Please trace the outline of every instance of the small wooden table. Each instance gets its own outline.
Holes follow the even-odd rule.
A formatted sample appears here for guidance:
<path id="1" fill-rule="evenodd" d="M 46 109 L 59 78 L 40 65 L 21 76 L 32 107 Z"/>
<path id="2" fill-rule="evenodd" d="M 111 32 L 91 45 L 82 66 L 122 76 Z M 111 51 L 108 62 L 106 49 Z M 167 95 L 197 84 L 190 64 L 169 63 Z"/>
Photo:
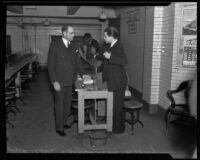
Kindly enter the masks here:
<path id="1" fill-rule="evenodd" d="M 82 80 L 77 80 L 75 84 L 76 88 L 76 90 L 78 93 L 78 133 L 84 133 L 85 130 L 90 130 L 105 129 L 109 132 L 112 132 L 112 128 L 113 110 L 113 92 L 109 92 L 106 88 L 102 88 L 97 85 L 99 83 L 96 83 L 92 85 L 85 85 L 84 89 L 83 87 L 82 89 L 82 84 L 83 84 Z M 95 99 L 95 113 L 97 106 L 96 99 L 107 99 L 107 110 L 106 119 L 106 123 L 102 124 L 92 123 L 94 124 L 84 124 L 85 120 L 84 119 L 84 100 L 86 99 Z M 95 115 L 96 117 L 96 114 Z"/>

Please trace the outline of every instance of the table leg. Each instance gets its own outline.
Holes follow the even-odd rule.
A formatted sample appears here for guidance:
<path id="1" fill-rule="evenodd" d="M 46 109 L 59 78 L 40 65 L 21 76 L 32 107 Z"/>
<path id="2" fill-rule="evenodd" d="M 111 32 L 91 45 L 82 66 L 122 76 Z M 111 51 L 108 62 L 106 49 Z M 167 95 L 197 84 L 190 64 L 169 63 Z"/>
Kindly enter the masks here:
<path id="1" fill-rule="evenodd" d="M 107 101 L 107 116 L 106 114 L 107 118 L 107 130 L 108 132 L 112 132 L 113 117 L 113 93 L 112 92 L 108 92 Z"/>
<path id="2" fill-rule="evenodd" d="M 16 92 L 16 97 L 20 97 L 21 95 L 21 78 L 20 74 L 21 76 L 20 70 L 17 74 L 17 76 L 15 80 L 16 91 L 17 93 Z"/>
<path id="3" fill-rule="evenodd" d="M 80 91 L 78 94 L 78 133 L 83 133 L 84 131 L 84 98 L 82 94 L 81 93 Z"/>
<path id="4" fill-rule="evenodd" d="M 32 71 L 32 62 L 30 62 L 28 67 L 30 71 L 31 69 Z M 32 74 L 30 72 L 29 74 L 29 78 L 32 78 Z"/>

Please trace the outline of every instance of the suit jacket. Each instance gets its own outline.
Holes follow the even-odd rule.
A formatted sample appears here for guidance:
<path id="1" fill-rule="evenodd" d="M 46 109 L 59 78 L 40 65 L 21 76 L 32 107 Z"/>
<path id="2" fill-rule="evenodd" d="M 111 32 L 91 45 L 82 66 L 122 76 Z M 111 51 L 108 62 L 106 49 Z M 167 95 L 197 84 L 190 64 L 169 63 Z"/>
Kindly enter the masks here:
<path id="1" fill-rule="evenodd" d="M 124 67 L 128 62 L 127 61 L 126 54 L 125 56 L 123 48 L 121 44 L 118 40 L 113 46 L 108 49 L 111 51 L 111 56 L 109 60 L 104 60 L 103 77 L 103 81 L 107 81 L 108 92 L 109 91 L 114 91 L 123 88 L 127 86 L 127 78 L 126 73 Z"/>
<path id="2" fill-rule="evenodd" d="M 56 41 L 52 41 L 50 45 L 48 56 L 48 70 L 51 83 L 58 81 L 61 85 L 66 86 L 72 86 L 72 83 L 75 81 L 76 77 L 76 73 L 78 72 L 82 74 L 83 74 L 83 70 L 82 69 L 81 64 L 78 57 L 76 44 L 72 41 L 69 47 L 67 49 L 62 39 L 61 37 L 60 39 Z"/>

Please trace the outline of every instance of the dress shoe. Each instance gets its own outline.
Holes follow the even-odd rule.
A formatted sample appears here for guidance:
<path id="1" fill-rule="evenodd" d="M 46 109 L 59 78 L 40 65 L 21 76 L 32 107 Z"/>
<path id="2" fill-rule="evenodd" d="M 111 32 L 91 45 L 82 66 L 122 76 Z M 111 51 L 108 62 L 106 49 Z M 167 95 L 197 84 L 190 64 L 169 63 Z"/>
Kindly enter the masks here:
<path id="1" fill-rule="evenodd" d="M 64 128 L 67 129 L 71 128 L 71 126 L 69 125 L 64 125 Z"/>
<path id="2" fill-rule="evenodd" d="M 55 131 L 61 136 L 65 136 L 67 134 L 63 131 Z"/>

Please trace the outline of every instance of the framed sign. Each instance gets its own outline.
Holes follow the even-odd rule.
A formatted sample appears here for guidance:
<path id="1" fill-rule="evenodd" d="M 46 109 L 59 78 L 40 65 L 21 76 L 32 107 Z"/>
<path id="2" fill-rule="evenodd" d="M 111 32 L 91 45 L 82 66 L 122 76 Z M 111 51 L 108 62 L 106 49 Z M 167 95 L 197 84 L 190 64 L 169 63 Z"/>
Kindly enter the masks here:
<path id="1" fill-rule="evenodd" d="M 197 58 L 197 6 L 198 5 L 190 3 L 192 4 L 183 4 L 182 7 L 182 15 L 180 20 L 181 20 L 180 36 L 179 47 L 179 53 L 177 59 L 177 65 L 180 65 L 184 67 L 194 67 L 196 66 Z"/>
<path id="2" fill-rule="evenodd" d="M 135 10 L 127 13 L 127 20 L 128 34 L 136 33 L 137 31 L 137 21 L 141 20 L 140 19 L 140 10 L 138 9 Z"/>
<path id="3" fill-rule="evenodd" d="M 184 45 L 183 52 L 183 66 L 189 67 L 187 66 L 194 66 L 196 65 L 197 57 L 197 37 L 195 36 L 184 36 L 184 40 L 183 47 Z"/>

